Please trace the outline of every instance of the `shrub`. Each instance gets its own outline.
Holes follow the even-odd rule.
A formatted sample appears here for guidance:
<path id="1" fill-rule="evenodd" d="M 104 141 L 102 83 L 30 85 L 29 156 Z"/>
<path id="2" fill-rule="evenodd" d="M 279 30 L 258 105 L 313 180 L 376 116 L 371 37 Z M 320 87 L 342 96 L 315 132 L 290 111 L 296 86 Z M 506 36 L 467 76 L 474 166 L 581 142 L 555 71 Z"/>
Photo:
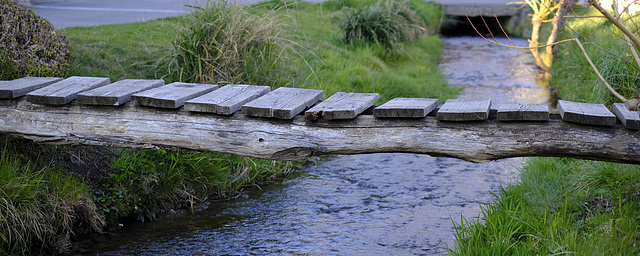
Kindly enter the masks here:
<path id="1" fill-rule="evenodd" d="M 285 41 L 279 37 L 283 23 L 269 12 L 261 16 L 247 12 L 247 7 L 226 1 L 220 1 L 216 4 L 209 3 L 206 8 L 197 8 L 196 12 L 185 19 L 184 27 L 179 28 L 177 37 L 174 42 L 172 52 L 168 57 L 168 62 L 160 64 L 166 67 L 170 76 L 169 80 L 188 82 L 213 83 L 227 84 L 232 83 L 244 83 L 277 86 L 289 82 L 279 76 L 278 69 L 283 60 L 282 53 Z"/>
<path id="2" fill-rule="evenodd" d="M 70 45 L 64 35 L 57 34 L 52 25 L 47 21 L 36 15 L 33 11 L 15 3 L 10 0 L 0 0 L 0 80 L 9 80 L 27 76 L 53 76 L 64 77 L 69 70 L 70 54 Z"/>
<path id="3" fill-rule="evenodd" d="M 411 6 L 410 1 L 403 1 L 401 2 L 389 0 L 385 2 L 378 2 L 374 4 L 366 6 L 359 10 L 351 8 L 345 8 L 347 15 L 346 19 L 339 24 L 344 33 L 343 42 L 352 44 L 356 41 L 361 40 L 382 45 L 389 49 L 400 49 L 400 42 L 416 40 L 427 33 L 425 19 L 416 12 Z"/>

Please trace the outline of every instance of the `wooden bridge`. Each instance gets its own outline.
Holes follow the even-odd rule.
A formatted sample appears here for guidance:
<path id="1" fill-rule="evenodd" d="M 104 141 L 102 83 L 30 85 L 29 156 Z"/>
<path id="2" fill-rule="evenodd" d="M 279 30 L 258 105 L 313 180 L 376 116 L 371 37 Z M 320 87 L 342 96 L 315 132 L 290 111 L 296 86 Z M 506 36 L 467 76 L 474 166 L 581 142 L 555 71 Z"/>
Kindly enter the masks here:
<path id="1" fill-rule="evenodd" d="M 380 96 L 374 93 L 337 93 L 323 101 L 323 91 L 297 88 L 281 88 L 271 91 L 269 87 L 248 85 L 227 85 L 220 88 L 216 85 L 175 83 L 167 85 L 161 80 L 124 80 L 112 83 L 106 78 L 84 77 L 71 77 L 67 79 L 51 78 L 24 78 L 11 81 L 0 81 L 0 135 L 21 137 L 43 143 L 62 144 L 83 144 L 138 148 L 164 148 L 219 152 L 274 160 L 296 160 L 324 154 L 354 154 L 388 152 L 406 152 L 453 157 L 475 162 L 480 162 L 503 158 L 526 156 L 554 156 L 640 164 L 640 119 L 637 111 L 629 111 L 621 104 L 614 104 L 613 114 L 603 105 L 560 101 L 558 105 L 560 114 L 550 114 L 546 105 L 529 105 L 507 104 L 492 107 L 491 100 L 449 100 L 440 106 L 437 99 L 394 99 L 380 106 L 373 106 Z"/>

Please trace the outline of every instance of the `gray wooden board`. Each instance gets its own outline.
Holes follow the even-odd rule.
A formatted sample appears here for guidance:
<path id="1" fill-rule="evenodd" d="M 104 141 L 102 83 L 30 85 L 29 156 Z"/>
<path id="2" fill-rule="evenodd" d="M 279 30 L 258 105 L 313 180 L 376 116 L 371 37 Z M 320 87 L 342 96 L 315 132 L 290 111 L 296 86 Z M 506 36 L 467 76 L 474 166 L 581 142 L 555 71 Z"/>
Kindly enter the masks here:
<path id="1" fill-rule="evenodd" d="M 56 82 L 62 80 L 62 78 L 52 77 L 25 77 L 9 81 L 0 81 L 0 98 L 15 98 L 23 96 L 30 92 L 41 88 Z"/>
<path id="2" fill-rule="evenodd" d="M 471 100 L 473 99 L 448 99 L 445 103 L 437 112 L 437 119 L 443 121 L 476 121 L 487 120 L 489 115 L 491 104 L 491 100 L 489 99 Z"/>
<path id="3" fill-rule="evenodd" d="M 374 116 L 381 118 L 423 118 L 438 107 L 438 99 L 418 98 L 394 98 L 386 103 L 374 109 Z"/>
<path id="4" fill-rule="evenodd" d="M 500 104 L 497 111 L 497 119 L 500 121 L 547 121 L 549 118 L 549 110 L 548 105 L 542 104 L 527 104 L 523 105 L 515 103 L 506 103 L 504 104 Z"/>
<path id="5" fill-rule="evenodd" d="M 78 101 L 80 104 L 93 105 L 101 105 L 118 106 L 131 100 L 131 95 L 138 92 L 164 85 L 164 80 L 153 80 L 131 79 L 126 79 L 111 84 L 93 89 L 88 91 L 82 92 L 77 95 Z"/>
<path id="6" fill-rule="evenodd" d="M 630 111 L 624 103 L 614 103 L 613 106 L 613 112 L 627 129 L 640 130 L 640 116 L 638 111 Z"/>
<path id="7" fill-rule="evenodd" d="M 602 104 L 595 104 L 574 102 L 562 100 L 559 100 L 557 106 L 558 110 L 561 115 L 563 120 L 565 121 L 583 124 L 594 125 L 612 126 L 616 124 L 616 116 L 612 113 Z"/>
<path id="8" fill-rule="evenodd" d="M 316 120 L 320 118 L 324 120 L 352 119 L 373 105 L 380 97 L 378 93 L 355 93 L 337 92 L 324 101 L 316 105 L 305 112 L 305 118 L 309 120 Z"/>
<path id="9" fill-rule="evenodd" d="M 102 86 L 109 84 L 110 80 L 109 78 L 94 77 L 84 77 L 74 76 L 63 80 L 26 94 L 26 100 L 32 103 L 42 104 L 59 105 L 66 104 L 76 99 L 77 94 L 81 92 Z"/>
<path id="10" fill-rule="evenodd" d="M 270 86 L 238 85 L 231 84 L 222 87 L 219 89 L 196 98 L 189 100 L 185 102 L 184 109 L 188 111 L 213 113 L 221 115 L 230 115 L 241 109 L 244 104 L 264 95 L 270 91 Z"/>
<path id="11" fill-rule="evenodd" d="M 241 110 L 244 115 L 259 117 L 271 117 L 281 119 L 290 119 L 297 115 L 323 98 L 324 94 L 322 90 L 281 87 L 259 98 L 244 105 Z"/>
<path id="12" fill-rule="evenodd" d="M 154 107 L 175 109 L 183 106 L 185 101 L 208 93 L 218 88 L 218 85 L 189 83 L 176 82 L 170 84 L 145 91 L 133 94 L 131 99 L 135 100 L 138 105 Z"/>

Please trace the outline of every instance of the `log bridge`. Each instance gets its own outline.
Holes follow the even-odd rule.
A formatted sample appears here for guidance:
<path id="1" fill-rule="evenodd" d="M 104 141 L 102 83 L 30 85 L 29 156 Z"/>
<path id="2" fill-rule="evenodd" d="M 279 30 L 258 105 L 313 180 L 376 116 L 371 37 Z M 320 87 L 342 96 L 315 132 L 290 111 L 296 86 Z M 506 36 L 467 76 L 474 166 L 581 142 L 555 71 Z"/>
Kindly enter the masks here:
<path id="1" fill-rule="evenodd" d="M 411 98 L 397 98 L 379 106 L 374 106 L 380 95 L 373 93 L 337 93 L 323 101 L 324 93 L 320 90 L 281 87 L 272 91 L 269 87 L 250 85 L 224 85 L 174 83 L 165 85 L 163 80 L 124 80 L 113 83 L 107 78 L 88 77 L 52 78 L 29 77 L 10 81 L 0 81 L 0 135 L 21 137 L 41 143 L 60 144 L 82 144 L 149 149 L 160 148 L 218 152 L 273 160 L 298 160 L 324 154 L 355 154 L 389 152 L 403 152 L 452 157 L 474 162 L 482 162 L 503 158 L 529 156 L 552 156 L 640 164 L 640 119 L 637 111 L 628 111 L 622 104 L 614 104 L 612 112 L 603 105 L 558 101 L 558 114 L 550 114 L 547 105 L 491 104 L 491 99 L 481 100 L 452 99 L 440 104 L 437 99 Z"/>

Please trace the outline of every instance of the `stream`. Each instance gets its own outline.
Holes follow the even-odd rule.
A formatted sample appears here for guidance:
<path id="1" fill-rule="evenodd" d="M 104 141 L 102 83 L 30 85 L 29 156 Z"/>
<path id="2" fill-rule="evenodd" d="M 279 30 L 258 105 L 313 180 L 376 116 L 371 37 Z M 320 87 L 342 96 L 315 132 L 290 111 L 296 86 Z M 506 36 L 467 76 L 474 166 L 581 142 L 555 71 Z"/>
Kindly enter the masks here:
<path id="1" fill-rule="evenodd" d="M 211 202 L 208 208 L 191 215 L 170 218 L 153 222 L 128 225 L 107 239 L 82 250 L 78 255 L 447 255 L 447 249 L 455 246 L 453 222 L 459 223 L 461 218 L 474 221 L 480 212 L 480 205 L 491 203 L 501 187 L 517 180 L 522 158 L 500 160 L 481 164 L 475 164 L 456 159 L 414 154 L 397 154 L 369 154 L 323 158 L 316 163 L 297 172 L 285 182 L 245 191 L 240 198 L 231 201 Z M 494 105 L 507 102 L 548 104 L 550 100 L 549 89 L 535 82 L 538 72 L 528 51 L 506 48 L 491 44 L 477 37 L 444 38 L 446 46 L 441 67 L 451 85 L 466 87 L 460 98 L 493 98 Z M 527 44 L 525 39 L 514 39 L 519 46 Z"/>

